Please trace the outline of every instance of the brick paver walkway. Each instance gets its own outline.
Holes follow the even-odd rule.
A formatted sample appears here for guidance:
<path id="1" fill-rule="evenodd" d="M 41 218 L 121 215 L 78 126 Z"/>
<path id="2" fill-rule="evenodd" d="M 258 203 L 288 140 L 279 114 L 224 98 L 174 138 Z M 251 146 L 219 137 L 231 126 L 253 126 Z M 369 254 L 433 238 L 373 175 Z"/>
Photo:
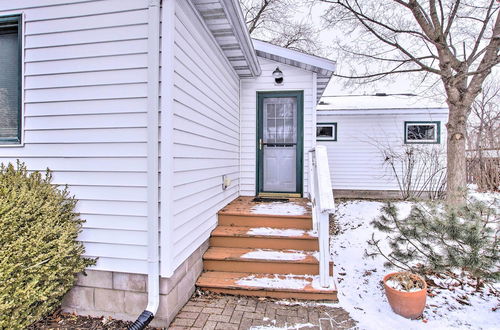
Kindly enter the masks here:
<path id="1" fill-rule="evenodd" d="M 222 329 L 226 330 L 237 329 L 249 329 L 263 327 L 274 327 L 288 329 L 319 329 L 323 330 L 336 329 L 349 329 L 355 327 L 355 323 L 346 311 L 338 307 L 329 307 L 313 304 L 285 304 L 269 299 L 263 299 L 247 297 L 239 297 L 219 295 L 201 296 L 195 294 L 178 314 L 171 325 L 170 329 Z"/>

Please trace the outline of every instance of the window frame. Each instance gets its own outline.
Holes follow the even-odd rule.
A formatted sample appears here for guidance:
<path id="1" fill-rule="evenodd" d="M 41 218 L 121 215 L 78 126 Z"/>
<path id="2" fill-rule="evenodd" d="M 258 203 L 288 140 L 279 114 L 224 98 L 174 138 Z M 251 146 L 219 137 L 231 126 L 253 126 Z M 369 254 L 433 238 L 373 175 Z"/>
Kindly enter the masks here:
<path id="1" fill-rule="evenodd" d="M 404 143 L 407 144 L 440 144 L 441 142 L 441 122 L 439 121 L 405 121 L 404 124 Z M 436 134 L 435 139 L 431 140 L 409 140 L 408 137 L 408 127 L 411 125 L 435 125 L 436 129 Z"/>
<path id="2" fill-rule="evenodd" d="M 337 141 L 338 132 L 337 129 L 338 127 L 337 122 L 317 122 L 316 125 L 316 134 L 315 132 L 316 137 L 316 141 L 329 141 L 333 142 Z M 317 128 L 320 127 L 324 127 L 326 126 L 330 126 L 334 127 L 334 133 L 332 137 L 330 138 L 329 136 L 328 138 L 324 137 L 318 137 L 317 134 Z"/>
<path id="3" fill-rule="evenodd" d="M 23 54 L 23 15 L 19 13 L 20 14 L 9 14 L 4 16 L 0 16 L 0 34 L 6 25 L 17 25 L 17 44 L 18 48 L 17 52 L 19 61 L 18 74 L 19 80 L 17 88 L 18 90 L 18 121 L 17 138 L 0 138 L 0 147 L 18 147 L 23 146 L 24 111 L 23 94 L 23 79 L 24 81 L 23 72 L 24 65 Z"/>

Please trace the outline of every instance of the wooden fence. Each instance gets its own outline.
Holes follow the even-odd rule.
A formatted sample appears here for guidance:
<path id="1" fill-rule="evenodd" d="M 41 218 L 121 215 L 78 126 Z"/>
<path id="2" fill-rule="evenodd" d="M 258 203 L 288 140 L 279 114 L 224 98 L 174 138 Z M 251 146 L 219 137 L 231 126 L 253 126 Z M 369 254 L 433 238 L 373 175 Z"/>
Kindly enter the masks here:
<path id="1" fill-rule="evenodd" d="M 499 191 L 500 185 L 500 157 L 491 157 L 494 155 L 490 155 L 487 157 L 471 157 L 467 159 L 467 183 L 472 183 L 477 185 L 479 190 L 486 191 Z"/>

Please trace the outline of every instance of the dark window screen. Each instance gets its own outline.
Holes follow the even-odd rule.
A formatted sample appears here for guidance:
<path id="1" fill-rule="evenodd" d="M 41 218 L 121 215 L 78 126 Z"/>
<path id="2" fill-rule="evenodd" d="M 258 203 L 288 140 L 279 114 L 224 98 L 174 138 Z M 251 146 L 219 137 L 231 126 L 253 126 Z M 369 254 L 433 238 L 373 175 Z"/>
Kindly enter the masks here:
<path id="1" fill-rule="evenodd" d="M 0 143 L 5 142 L 19 142 L 20 120 L 20 68 L 18 19 L 15 18 L 11 20 L 0 17 Z"/>

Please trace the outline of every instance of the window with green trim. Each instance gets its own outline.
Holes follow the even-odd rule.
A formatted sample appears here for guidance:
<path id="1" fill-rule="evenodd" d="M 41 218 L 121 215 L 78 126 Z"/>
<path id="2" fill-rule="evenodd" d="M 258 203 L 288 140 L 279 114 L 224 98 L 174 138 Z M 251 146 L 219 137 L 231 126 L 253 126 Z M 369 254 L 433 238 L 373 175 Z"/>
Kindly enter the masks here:
<path id="1" fill-rule="evenodd" d="M 405 121 L 405 144 L 436 144 L 440 143 L 440 121 Z"/>
<path id="2" fill-rule="evenodd" d="M 21 16 L 0 16 L 0 114 L 0 144 L 19 144 L 21 141 Z"/>
<path id="3" fill-rule="evenodd" d="M 337 141 L 337 123 L 317 123 L 316 130 L 316 139 L 319 141 Z"/>

